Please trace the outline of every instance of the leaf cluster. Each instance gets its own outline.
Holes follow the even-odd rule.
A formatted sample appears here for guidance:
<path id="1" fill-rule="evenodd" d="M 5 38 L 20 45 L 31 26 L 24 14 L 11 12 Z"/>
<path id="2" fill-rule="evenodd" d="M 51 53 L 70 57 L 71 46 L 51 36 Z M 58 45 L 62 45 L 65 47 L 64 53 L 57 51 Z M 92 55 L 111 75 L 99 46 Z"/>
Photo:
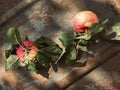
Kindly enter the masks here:
<path id="1" fill-rule="evenodd" d="M 22 68 L 28 69 L 33 71 L 37 71 L 38 69 L 38 67 L 46 67 L 52 63 L 50 62 L 55 62 L 53 63 L 57 64 L 63 59 L 65 63 L 65 64 L 69 65 L 77 61 L 77 58 L 80 52 L 87 52 L 88 50 L 87 46 L 89 41 L 90 41 L 93 36 L 91 35 L 94 35 L 102 31 L 105 27 L 108 20 L 102 21 L 104 22 L 94 24 L 91 28 L 91 32 L 90 33 L 86 33 L 70 32 L 63 33 L 59 36 L 59 40 L 60 40 L 63 46 L 63 48 L 61 48 L 53 41 L 47 37 L 42 37 L 38 38 L 35 42 L 33 42 L 38 48 L 37 54 L 35 58 L 35 62 L 34 62 L 30 60 L 25 60 L 25 62 L 21 62 L 15 53 L 19 45 L 22 45 L 22 42 L 21 37 L 19 32 L 16 28 L 12 27 L 8 29 L 7 34 L 8 39 L 11 41 L 12 45 L 12 46 L 8 51 L 7 49 L 5 55 L 7 60 L 6 61 L 6 70 Z"/>

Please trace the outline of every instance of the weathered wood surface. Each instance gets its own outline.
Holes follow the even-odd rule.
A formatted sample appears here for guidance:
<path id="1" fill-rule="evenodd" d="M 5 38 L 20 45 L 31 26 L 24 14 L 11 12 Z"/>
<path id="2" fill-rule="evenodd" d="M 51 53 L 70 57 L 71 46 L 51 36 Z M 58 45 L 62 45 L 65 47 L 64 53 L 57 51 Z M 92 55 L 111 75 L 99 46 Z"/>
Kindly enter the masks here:
<path id="1" fill-rule="evenodd" d="M 64 89 L 86 74 L 91 71 L 104 62 L 110 57 L 120 51 L 119 45 L 115 45 L 104 42 L 100 43 L 90 50 L 94 53 L 94 57 L 89 56 L 81 57 L 84 58 L 80 61 L 84 61 L 87 59 L 88 61 L 86 65 L 81 67 L 59 67 L 57 72 L 55 72 L 52 67 L 48 71 L 41 72 L 38 74 L 32 72 L 26 71 L 5 71 L 4 64 L 5 66 L 5 60 L 4 53 L 5 49 L 9 48 L 10 44 L 6 38 L 5 34 L 7 29 L 12 26 L 17 27 L 20 32 L 22 36 L 23 41 L 26 35 L 28 35 L 28 37 L 32 42 L 41 36 L 51 36 L 53 40 L 59 43 L 57 36 L 61 32 L 66 31 L 73 30 L 72 22 L 72 18 L 73 18 L 75 14 L 82 10 L 91 10 L 95 12 L 99 17 L 101 19 L 109 18 L 110 19 L 109 26 L 114 24 L 120 20 L 119 15 L 119 7 L 113 6 L 117 3 L 110 3 L 114 1 L 102 0 L 88 0 L 90 1 L 82 0 L 40 0 L 35 3 L 33 2 L 37 0 L 27 0 L 23 1 L 14 8 L 2 17 L 1 21 L 0 30 L 0 51 L 1 49 L 0 56 L 1 56 L 0 61 L 1 61 L 0 68 L 1 68 L 0 72 L 1 74 L 0 79 L 1 83 L 0 84 L 2 88 L 5 84 L 7 87 L 5 88 L 11 88 L 12 90 L 16 89 L 23 90 L 23 89 L 28 90 L 35 89 L 40 90 L 39 88 L 43 89 L 48 89 L 50 90 L 50 88 L 59 89 L 63 90 Z M 27 4 L 27 2 L 25 5 L 25 1 L 31 1 Z M 28 6 L 27 5 L 29 6 L 29 8 L 24 8 Z M 5 16 L 9 15 L 8 18 Z M 10 76 L 9 78 L 7 77 Z"/>
<path id="2" fill-rule="evenodd" d="M 114 54 L 116 55 L 110 58 L 109 59 L 109 60 L 100 66 L 96 68 L 96 69 L 89 73 L 81 79 L 79 80 L 75 83 L 66 89 L 67 90 L 119 90 L 120 88 L 120 51 L 118 54 Z"/>

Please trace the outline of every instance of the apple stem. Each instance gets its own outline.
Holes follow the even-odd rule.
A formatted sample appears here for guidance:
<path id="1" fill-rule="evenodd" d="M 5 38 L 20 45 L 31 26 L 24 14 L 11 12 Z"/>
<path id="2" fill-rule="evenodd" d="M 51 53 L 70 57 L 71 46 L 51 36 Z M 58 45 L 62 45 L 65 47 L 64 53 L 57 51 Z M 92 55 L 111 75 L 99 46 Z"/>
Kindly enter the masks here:
<path id="1" fill-rule="evenodd" d="M 16 34 L 14 34 L 16 41 L 26 52 L 28 50 L 24 47 L 23 46 L 18 40 Z"/>

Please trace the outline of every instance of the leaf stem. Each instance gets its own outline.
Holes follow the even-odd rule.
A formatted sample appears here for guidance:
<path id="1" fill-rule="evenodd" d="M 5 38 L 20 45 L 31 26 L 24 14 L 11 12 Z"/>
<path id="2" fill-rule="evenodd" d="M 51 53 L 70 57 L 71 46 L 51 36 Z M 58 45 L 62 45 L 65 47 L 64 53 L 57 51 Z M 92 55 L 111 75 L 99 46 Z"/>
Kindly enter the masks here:
<path id="1" fill-rule="evenodd" d="M 76 45 L 76 51 L 78 55 L 78 47 L 81 41 L 81 40 L 80 38 Z"/>
<path id="2" fill-rule="evenodd" d="M 21 43 L 19 42 L 15 33 L 14 34 L 15 38 L 17 43 L 25 50 L 27 50 L 27 49 L 23 47 Z"/>
<path id="3" fill-rule="evenodd" d="M 66 52 L 66 48 L 64 48 L 63 47 L 62 52 L 59 57 L 56 61 L 55 64 L 59 63 L 58 62 L 64 54 Z"/>
<path id="4" fill-rule="evenodd" d="M 120 43 L 120 41 L 118 40 L 112 40 L 105 38 L 102 36 L 98 35 L 98 39 L 111 43 L 117 44 Z"/>

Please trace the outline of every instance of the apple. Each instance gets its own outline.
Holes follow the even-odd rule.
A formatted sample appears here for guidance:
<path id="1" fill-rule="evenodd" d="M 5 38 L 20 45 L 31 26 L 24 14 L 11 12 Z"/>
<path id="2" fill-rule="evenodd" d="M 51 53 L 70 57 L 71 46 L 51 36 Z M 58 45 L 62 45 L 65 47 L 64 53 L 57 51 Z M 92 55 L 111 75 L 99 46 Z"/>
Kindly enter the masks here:
<path id="1" fill-rule="evenodd" d="M 37 46 L 36 46 L 31 42 L 27 40 L 28 41 L 24 41 L 23 44 L 24 45 L 21 45 L 17 48 L 16 53 L 17 57 L 18 55 L 19 60 L 23 62 L 27 59 L 34 61 L 35 59 L 35 57 L 37 54 L 38 49 Z"/>
<path id="2" fill-rule="evenodd" d="M 80 12 L 76 15 L 75 16 L 73 19 L 73 21 L 74 29 L 78 32 L 82 33 L 86 33 L 90 32 L 90 27 L 94 24 L 99 22 L 99 20 L 97 16 L 94 12 L 90 11 L 82 11 Z"/>

